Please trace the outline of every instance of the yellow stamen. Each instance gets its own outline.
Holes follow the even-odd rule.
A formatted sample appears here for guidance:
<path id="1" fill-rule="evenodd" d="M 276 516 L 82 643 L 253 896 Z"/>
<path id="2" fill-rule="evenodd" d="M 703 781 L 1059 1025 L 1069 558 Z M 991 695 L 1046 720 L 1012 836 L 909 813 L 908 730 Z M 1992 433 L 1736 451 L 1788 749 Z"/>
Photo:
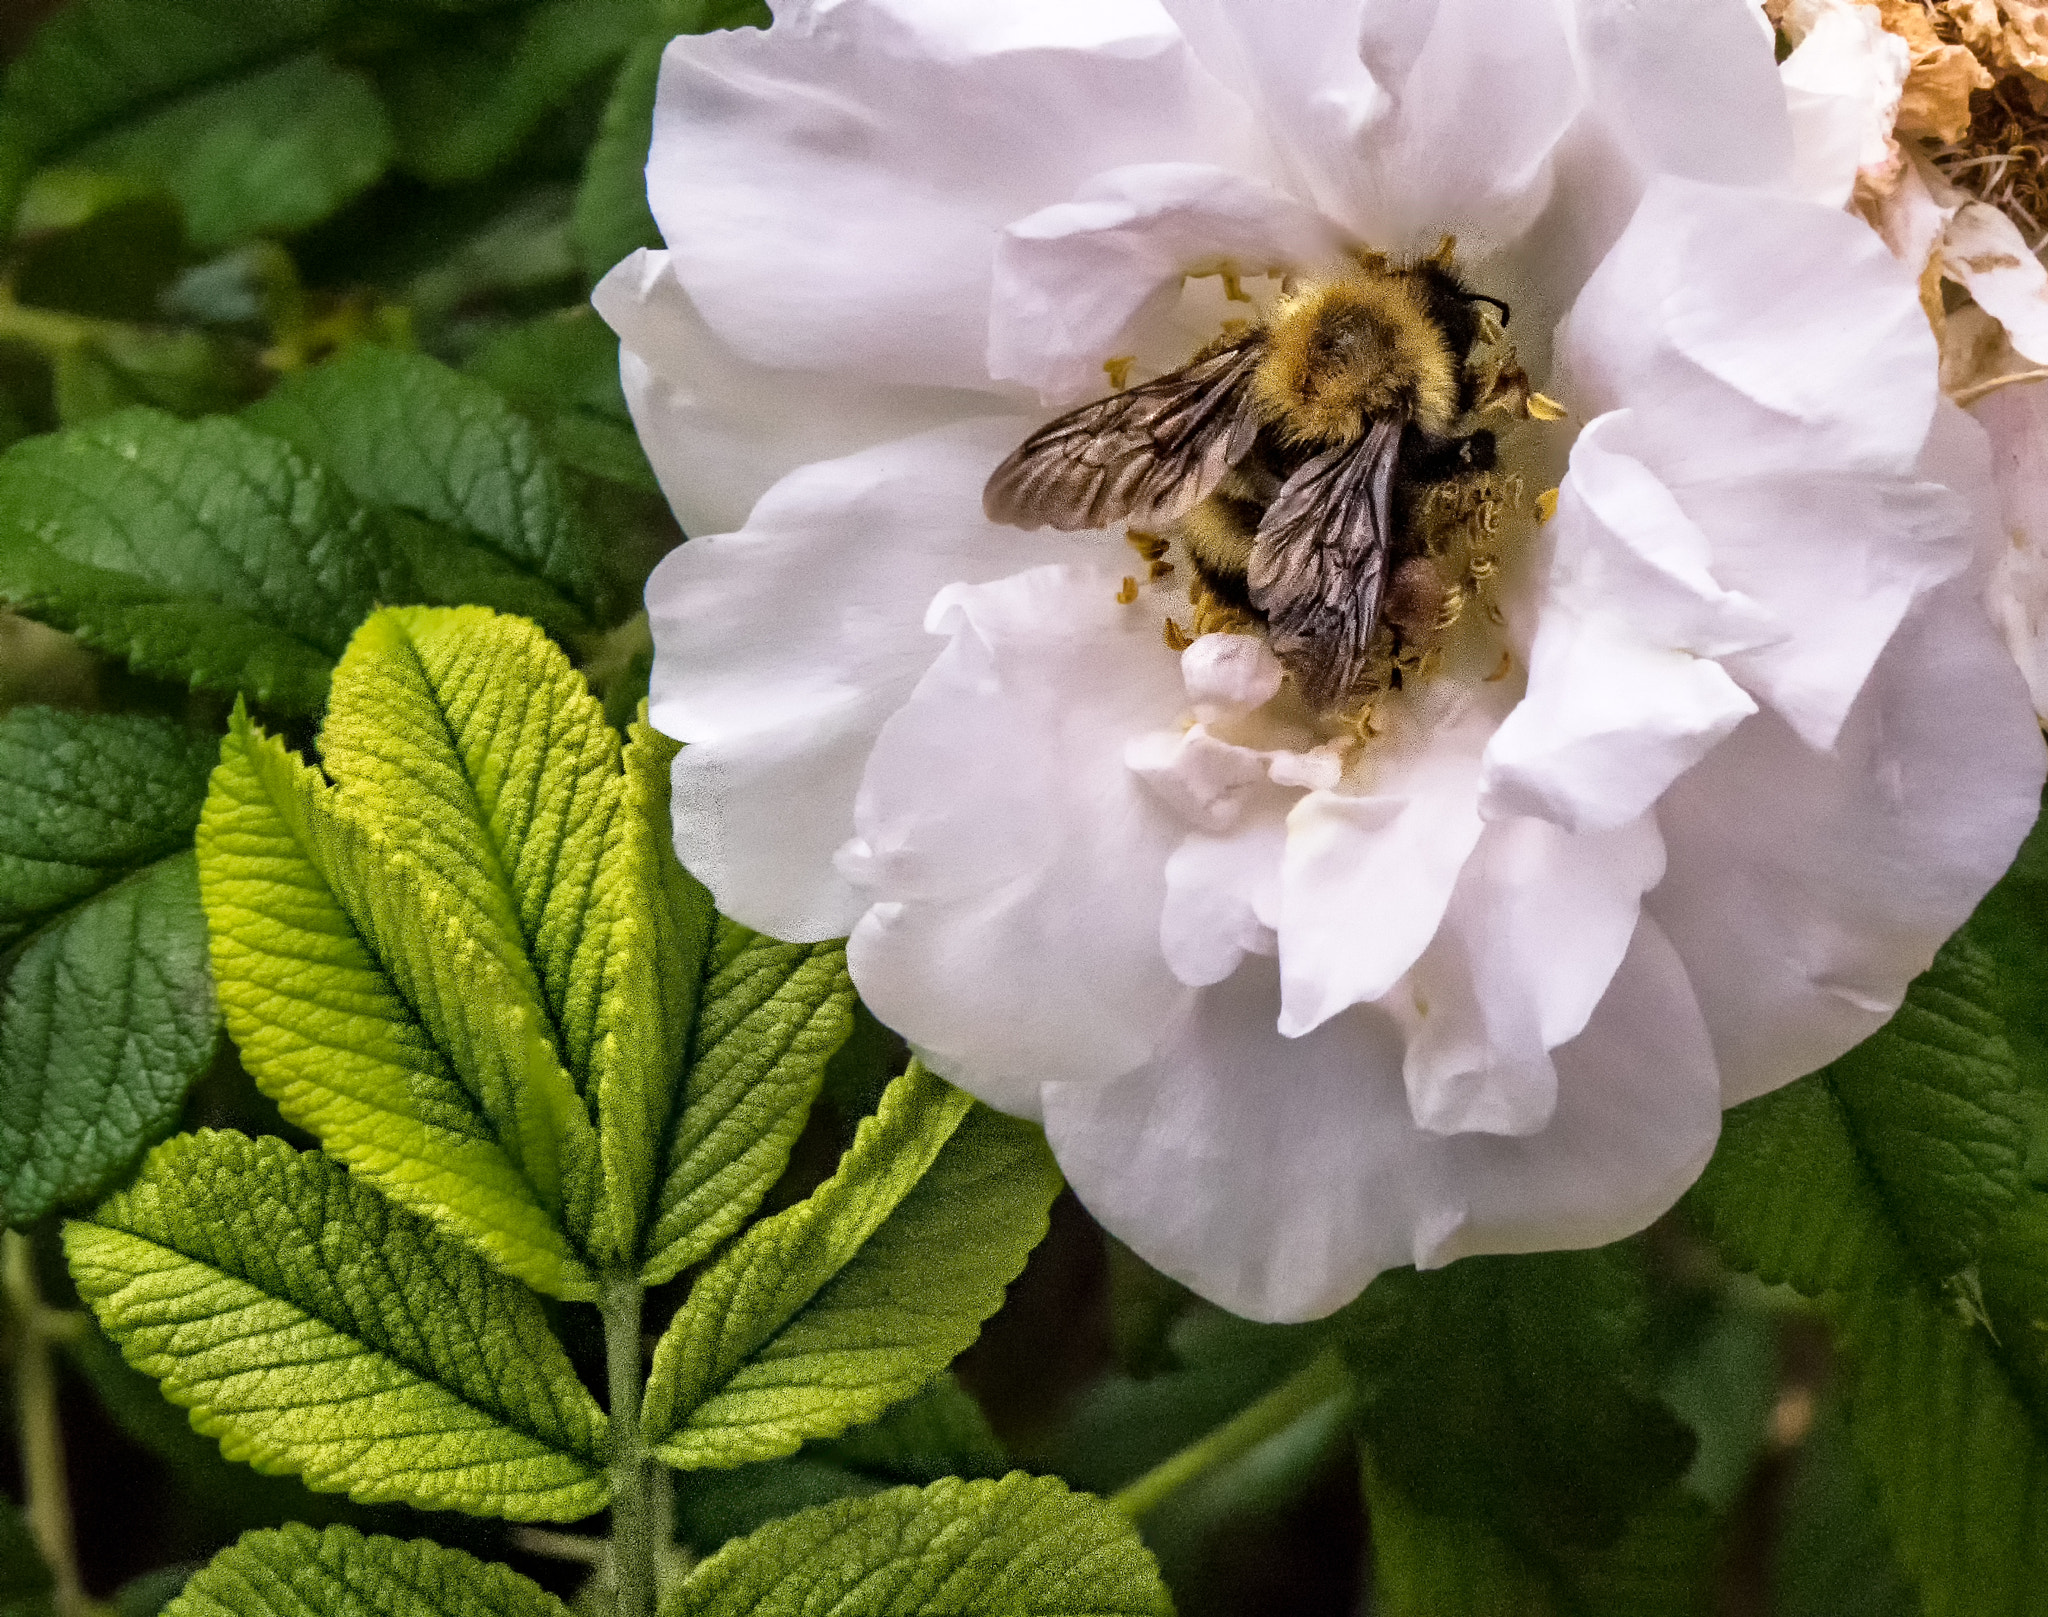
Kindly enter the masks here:
<path id="1" fill-rule="evenodd" d="M 1485 677 L 1483 682 L 1490 683 L 1498 682 L 1506 678 L 1512 670 L 1513 658 L 1510 652 L 1503 650 L 1500 661 L 1494 672 Z"/>
<path id="2" fill-rule="evenodd" d="M 1565 419 L 1568 413 L 1562 405 L 1540 392 L 1534 392 L 1529 395 L 1527 409 L 1530 418 L 1540 421 L 1550 422 Z"/>
<path id="3" fill-rule="evenodd" d="M 1172 574 L 1175 570 L 1173 563 L 1162 560 L 1155 560 L 1150 563 L 1148 574 L 1148 582 L 1155 582 Z"/>
<path id="4" fill-rule="evenodd" d="M 1535 503 L 1538 524 L 1554 519 L 1557 510 L 1561 489 L 1553 487 L 1538 494 Z"/>
<path id="5" fill-rule="evenodd" d="M 1164 621 L 1163 639 L 1167 647 L 1176 653 L 1184 651 L 1194 643 L 1194 638 L 1188 635 L 1174 619 L 1170 617 Z"/>
<path id="6" fill-rule="evenodd" d="M 1121 391 L 1127 388 L 1130 371 L 1136 360 L 1136 355 L 1120 355 L 1105 361 L 1102 367 L 1108 377 L 1113 390 Z"/>
<path id="7" fill-rule="evenodd" d="M 1131 528 L 1126 531 L 1126 540 L 1146 562 L 1155 562 L 1167 554 L 1169 547 L 1168 541 L 1158 534 L 1145 530 Z"/>
<path id="8" fill-rule="evenodd" d="M 1252 302 L 1251 296 L 1243 290 L 1238 272 L 1233 269 L 1226 268 L 1219 271 L 1223 284 L 1226 299 L 1235 302 Z"/>
<path id="9" fill-rule="evenodd" d="M 1139 591 L 1138 581 L 1133 577 L 1127 576 L 1123 578 L 1121 587 L 1115 597 L 1120 604 L 1132 604 L 1137 600 Z"/>

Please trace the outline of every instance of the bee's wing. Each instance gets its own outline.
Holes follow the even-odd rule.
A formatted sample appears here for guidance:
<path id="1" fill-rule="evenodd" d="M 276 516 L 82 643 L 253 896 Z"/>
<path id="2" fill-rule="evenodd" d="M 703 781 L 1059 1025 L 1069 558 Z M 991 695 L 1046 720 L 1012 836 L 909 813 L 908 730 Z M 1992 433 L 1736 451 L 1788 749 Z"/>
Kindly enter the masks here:
<path id="1" fill-rule="evenodd" d="M 994 471 L 984 490 L 984 510 L 991 521 L 1026 528 L 1048 525 L 1066 531 L 1098 528 L 1120 519 L 1159 524 L 1184 514 L 1216 487 L 1232 464 L 1249 452 L 1260 424 L 1246 384 L 1264 351 L 1265 337 L 1256 331 L 1227 348 L 1184 367 L 1068 413 L 1036 431 Z"/>
<path id="2" fill-rule="evenodd" d="M 1295 674 L 1307 701 L 1321 709 L 1343 700 L 1360 678 L 1378 620 L 1392 530 L 1392 488 L 1403 423 L 1398 419 L 1379 419 L 1360 442 L 1313 457 L 1291 476 L 1264 513 L 1248 563 L 1247 575 L 1252 601 L 1268 616 L 1272 648 Z"/>

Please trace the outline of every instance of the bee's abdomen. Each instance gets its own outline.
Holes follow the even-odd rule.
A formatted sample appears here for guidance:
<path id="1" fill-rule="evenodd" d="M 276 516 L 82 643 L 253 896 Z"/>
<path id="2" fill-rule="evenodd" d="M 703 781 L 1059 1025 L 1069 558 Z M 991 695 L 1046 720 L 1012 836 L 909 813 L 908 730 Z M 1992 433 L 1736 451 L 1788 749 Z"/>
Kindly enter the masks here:
<path id="1" fill-rule="evenodd" d="M 1219 491 L 1199 504 L 1176 524 L 1177 534 L 1195 572 L 1222 603 L 1249 613 L 1254 611 L 1246 577 L 1250 556 L 1266 503 Z"/>

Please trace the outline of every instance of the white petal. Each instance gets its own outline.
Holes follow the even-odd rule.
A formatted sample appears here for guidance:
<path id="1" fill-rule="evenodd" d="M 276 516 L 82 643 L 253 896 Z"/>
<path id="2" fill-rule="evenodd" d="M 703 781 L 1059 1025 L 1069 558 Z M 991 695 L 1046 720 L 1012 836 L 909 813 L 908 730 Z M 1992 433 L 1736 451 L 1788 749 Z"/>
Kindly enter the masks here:
<path id="1" fill-rule="evenodd" d="M 851 372 L 873 383 L 985 387 L 988 301 L 996 233 L 1012 221 L 1070 197 L 1092 173 L 1134 163 L 1234 161 L 1252 141 L 1247 111 L 1202 71 L 1155 0 L 1071 0 L 963 5 L 947 0 L 787 0 L 769 31 L 723 31 L 677 39 L 664 57 L 649 170 L 649 196 L 683 282 L 712 328 L 741 355 L 777 368 Z"/>
<path id="2" fill-rule="evenodd" d="M 1919 304 L 1915 271 L 1899 264 L 1860 220 L 1809 203 L 1666 178 L 1653 181 L 1628 229 L 1590 280 L 1559 335 L 1566 402 L 1585 418 L 1635 404 L 1634 451 L 1674 491 L 1699 478 L 1819 469 L 1907 471 L 1925 440 L 1937 396 L 1935 343 Z"/>
<path id="3" fill-rule="evenodd" d="M 1632 0 L 1578 0 L 1578 36 L 1587 71 L 1589 109 L 1615 136 L 1631 160 L 1644 173 L 1668 173 L 1717 184 L 1774 185 L 1783 179 L 1792 161 L 1792 138 L 1783 89 L 1772 57 L 1770 28 L 1757 29 L 1758 16 L 1747 0 L 1691 0 L 1679 5 L 1641 5 Z"/>
<path id="4" fill-rule="evenodd" d="M 2001 545 L 1991 588 L 1992 611 L 2029 686 L 2037 714 L 2048 714 L 2048 386 L 2029 384 L 2006 387 L 1987 395 L 1972 410 L 1989 434 L 1994 452 L 1994 471 L 2002 505 Z"/>
<path id="5" fill-rule="evenodd" d="M 1728 1105 L 1750 1098 L 1824 1065 L 1876 1029 L 1895 1010 L 1906 988 L 2008 864 L 2037 812 L 2045 759 L 2023 687 L 1965 577 L 1923 598 L 1894 635 L 1828 753 L 1809 748 L 1775 715 L 1759 714 L 1679 782 L 1658 807 L 1670 864 L 1665 882 L 1646 900 L 1683 958 L 1712 1034 Z"/>
<path id="6" fill-rule="evenodd" d="M 1459 694 L 1444 680 L 1434 690 L 1461 703 L 1417 722 L 1412 738 L 1393 731 L 1374 741 L 1375 777 L 1364 792 L 1312 791 L 1288 815 L 1279 942 L 1283 1003 L 1279 1029 L 1290 1038 L 1306 1034 L 1349 1006 L 1382 998 L 1418 958 L 1437 929 L 1460 871 L 1481 833 L 1477 791 L 1480 757 L 1506 698 L 1498 686 Z"/>
<path id="7" fill-rule="evenodd" d="M 693 540 L 669 554 L 649 581 L 647 596 L 656 649 L 649 710 L 656 728 L 687 743 L 675 766 L 678 854 L 734 918 L 784 939 L 816 939 L 844 935 L 868 904 L 833 869 L 833 853 L 852 832 L 854 792 L 874 736 L 937 655 L 940 644 L 923 632 L 923 617 L 936 591 L 957 580 L 993 577 L 1070 550 L 1072 539 L 990 526 L 979 514 L 980 485 L 990 466 L 1028 430 L 1029 421 L 1001 418 L 972 422 L 801 469 L 763 496 L 743 532 Z"/>
<path id="8" fill-rule="evenodd" d="M 1506 6 L 1487 0 L 1163 0 L 1206 63 L 1257 108 L 1291 163 L 1302 194 L 1374 247 L 1398 252 L 1429 248 L 1444 231 L 1462 235 L 1469 257 L 1480 257 L 1519 236 L 1550 196 L 1550 152 L 1578 109 L 1579 90 L 1562 15 L 1549 0 Z"/>
<path id="9" fill-rule="evenodd" d="M 988 374 L 1032 387 L 1049 407 L 1075 403 L 1103 390 L 1105 361 L 1138 348 L 1127 332 L 1141 312 L 1188 274 L 1228 268 L 1248 276 L 1313 268 L 1341 253 L 1341 236 L 1327 220 L 1264 181 L 1196 164 L 1152 164 L 1114 170 L 1091 179 L 1076 195 L 1008 225 L 997 243 L 988 340 Z M 1214 329 L 1181 333 L 1175 364 L 1214 334 Z"/>
<path id="10" fill-rule="evenodd" d="M 1281 898 L 1280 877 L 1287 836 L 1286 808 L 1291 794 L 1271 792 L 1264 813 L 1248 814 L 1226 834 L 1189 834 L 1168 860 L 1165 873 L 1167 889 L 1161 917 L 1160 945 L 1167 964 L 1181 983 L 1203 988 L 1229 977 L 1248 954 L 1276 955 Z"/>
<path id="11" fill-rule="evenodd" d="M 2036 257 L 2014 222 L 2000 209 L 1974 201 L 1960 208 L 1949 223 L 1941 245 L 1944 272 L 1968 291 L 1977 303 L 2003 325 L 2015 349 L 2038 365 L 2048 364 L 2048 268 Z"/>
<path id="12" fill-rule="evenodd" d="M 1890 135 L 1912 58 L 1906 40 L 1884 29 L 1877 7 L 1844 0 L 1820 0 L 1819 4 L 1802 7 L 1803 38 L 1780 68 L 1794 135 L 1794 189 L 1802 198 L 1836 209 L 1848 203 L 1860 170 L 1886 170 L 1900 161 Z"/>
<path id="13" fill-rule="evenodd" d="M 1641 896 L 1663 876 L 1663 843 L 1651 816 L 1615 830 L 1574 835 L 1544 821 L 1522 817 L 1490 824 L 1468 860 L 1436 938 L 1387 1005 L 1409 1032 L 1403 1077 L 1416 1126 L 1438 1133 L 1532 1134 L 1550 1123 L 1556 1099 L 1556 1071 L 1550 1052 L 1579 1035 L 1607 990 L 1636 932 Z"/>
<path id="14" fill-rule="evenodd" d="M 1158 592 L 1122 606 L 1114 571 L 1079 566 L 1040 568 L 989 584 L 947 590 L 934 604 L 931 625 L 950 639 L 875 744 L 856 804 L 859 852 L 847 861 L 874 906 L 849 943 L 850 970 L 867 1003 L 949 1079 L 1008 1111 L 1034 1112 L 1040 1083 L 1051 1078 L 1106 1077 L 1148 1059 L 1169 1013 L 1187 992 L 1168 968 L 1158 947 L 1166 861 L 1184 833 L 1124 763 L 1131 737 L 1170 724 L 1185 704 L 1178 660 L 1163 645 Z"/>
<path id="15" fill-rule="evenodd" d="M 868 378 L 765 368 L 741 357 L 710 330 L 675 279 L 667 252 L 640 251 L 615 266 L 593 293 L 594 305 L 622 339 L 622 378 L 639 436 L 673 512 L 689 534 L 728 532 L 741 526 L 758 497 L 784 474 L 812 461 L 830 459 L 997 408 L 986 395 L 947 389 L 880 386 Z"/>
<path id="16" fill-rule="evenodd" d="M 1557 1051 L 1558 1105 L 1550 1126 L 1528 1137 L 1429 1135 L 1411 1123 L 1401 1078 L 1401 1037 L 1389 1017 L 1360 1006 L 1297 1039 L 1274 1034 L 1279 992 L 1274 966 L 1253 958 L 1229 980 L 1190 997 L 1154 1063 L 1102 1084 L 1050 1083 L 1045 1094 L 1046 1130 L 1070 1182 L 1098 1220 L 1152 1264 L 1236 1312 L 1267 1321 L 1317 1318 L 1351 1300 L 1377 1273 L 1404 1263 L 1437 1264 L 1470 1252 L 1598 1245 L 1636 1231 L 1664 1210 L 1706 1162 L 1719 1124 L 1711 1055 L 1680 969 L 1653 927 L 1645 926 L 1586 1032 Z"/>
<path id="17" fill-rule="evenodd" d="M 1605 830 L 1635 820 L 1758 707 L 1713 660 L 1647 642 L 1615 616 L 1587 616 L 1559 608 L 1544 615 L 1532 652 L 1527 693 L 1488 745 L 1481 780 L 1481 812 L 1489 819 L 1534 815 L 1573 831 Z"/>

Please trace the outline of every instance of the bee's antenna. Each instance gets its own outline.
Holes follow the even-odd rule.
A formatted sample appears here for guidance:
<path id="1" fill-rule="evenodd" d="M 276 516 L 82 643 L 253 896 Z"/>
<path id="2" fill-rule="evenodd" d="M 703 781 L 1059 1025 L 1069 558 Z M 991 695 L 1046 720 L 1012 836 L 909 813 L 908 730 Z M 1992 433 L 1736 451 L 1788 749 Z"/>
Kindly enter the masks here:
<path id="1" fill-rule="evenodd" d="M 1510 305 L 1505 301 L 1488 295 L 1467 293 L 1465 298 L 1470 302 L 1479 302 L 1491 304 L 1499 310 L 1501 324 L 1504 328 L 1510 321 Z"/>

